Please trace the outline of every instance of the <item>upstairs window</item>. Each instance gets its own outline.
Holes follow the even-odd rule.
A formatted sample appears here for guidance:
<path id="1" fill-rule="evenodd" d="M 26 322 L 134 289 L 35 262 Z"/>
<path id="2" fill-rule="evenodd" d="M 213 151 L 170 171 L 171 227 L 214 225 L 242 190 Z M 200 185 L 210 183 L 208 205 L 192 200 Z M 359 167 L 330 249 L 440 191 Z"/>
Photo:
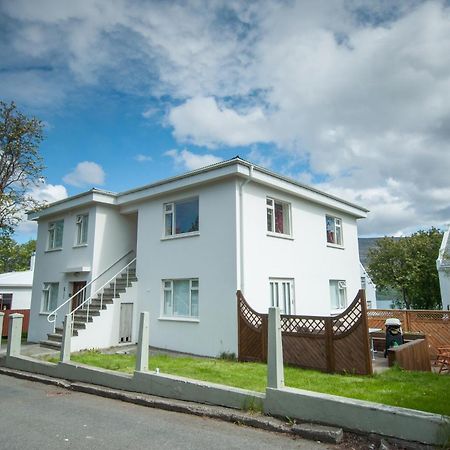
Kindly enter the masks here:
<path id="1" fill-rule="evenodd" d="M 290 204 L 285 202 L 279 201 L 268 197 L 266 200 L 267 222 L 267 231 L 272 233 L 276 233 L 286 235 L 291 235 Z"/>
<path id="2" fill-rule="evenodd" d="M 88 228 L 88 218 L 89 218 L 88 214 L 84 214 L 82 215 L 78 215 L 76 218 L 76 245 L 83 245 L 87 244 Z"/>
<path id="3" fill-rule="evenodd" d="M 326 227 L 327 243 L 333 244 L 341 246 L 343 245 L 342 226 L 342 220 L 339 218 L 326 215 Z"/>
<path id="4" fill-rule="evenodd" d="M 44 283 L 43 294 L 42 301 L 41 312 L 51 312 L 55 310 L 57 306 L 59 283 Z"/>
<path id="5" fill-rule="evenodd" d="M 50 222 L 48 228 L 48 250 L 57 249 L 62 248 L 63 237 L 64 221 L 62 220 L 58 220 L 60 221 Z"/>
<path id="6" fill-rule="evenodd" d="M 172 236 L 189 233 L 198 232 L 199 230 L 199 201 L 198 197 L 197 197 L 164 204 L 164 218 L 165 236 Z"/>
<path id="7" fill-rule="evenodd" d="M 346 282 L 343 280 L 330 280 L 329 283 L 330 290 L 330 294 L 331 310 L 341 310 L 346 308 L 347 304 L 347 299 Z"/>
<path id="8" fill-rule="evenodd" d="M 168 317 L 192 317 L 197 318 L 199 314 L 199 279 L 183 279 L 181 280 L 163 280 L 163 289 L 164 293 L 163 304 L 163 316 Z"/>

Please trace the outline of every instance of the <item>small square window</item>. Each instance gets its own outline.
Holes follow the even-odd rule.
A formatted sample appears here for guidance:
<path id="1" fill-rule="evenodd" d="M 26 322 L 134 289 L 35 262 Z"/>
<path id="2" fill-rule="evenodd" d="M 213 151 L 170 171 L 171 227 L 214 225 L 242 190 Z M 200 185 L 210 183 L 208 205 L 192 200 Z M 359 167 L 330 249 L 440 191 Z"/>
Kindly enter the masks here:
<path id="1" fill-rule="evenodd" d="M 182 200 L 171 203 L 164 204 L 164 232 L 165 236 L 172 236 L 182 234 L 197 232 L 199 231 L 199 201 L 198 197 L 191 198 Z"/>
<path id="2" fill-rule="evenodd" d="M 199 283 L 198 279 L 183 279 L 179 280 L 163 280 L 163 316 L 170 317 L 198 317 L 199 313 Z"/>
<path id="3" fill-rule="evenodd" d="M 291 220 L 290 218 L 291 212 L 290 204 L 286 202 L 279 201 L 271 198 L 266 198 L 266 207 L 267 229 L 268 232 L 286 235 L 291 235 Z"/>
<path id="4" fill-rule="evenodd" d="M 342 219 L 326 215 L 326 230 L 327 242 L 333 244 L 341 246 L 343 245 Z"/>

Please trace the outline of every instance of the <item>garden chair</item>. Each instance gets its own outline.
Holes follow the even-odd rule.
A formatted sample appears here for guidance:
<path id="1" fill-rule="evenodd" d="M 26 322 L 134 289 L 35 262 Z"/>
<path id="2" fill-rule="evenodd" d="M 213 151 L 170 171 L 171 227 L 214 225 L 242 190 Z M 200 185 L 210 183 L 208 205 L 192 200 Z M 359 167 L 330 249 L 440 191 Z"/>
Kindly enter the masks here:
<path id="1" fill-rule="evenodd" d="M 449 372 L 450 370 L 450 346 L 445 346 L 447 347 L 438 347 L 437 350 L 438 351 L 436 359 L 434 363 L 435 366 L 440 366 L 439 371 L 439 373 L 444 372 L 442 371 Z"/>

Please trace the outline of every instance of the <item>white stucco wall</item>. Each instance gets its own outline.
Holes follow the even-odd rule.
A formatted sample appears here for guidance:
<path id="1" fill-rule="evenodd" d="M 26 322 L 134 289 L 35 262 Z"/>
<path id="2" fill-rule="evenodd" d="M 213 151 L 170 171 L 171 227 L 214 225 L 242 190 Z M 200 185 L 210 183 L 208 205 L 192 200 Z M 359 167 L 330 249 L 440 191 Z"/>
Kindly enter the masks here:
<path id="1" fill-rule="evenodd" d="M 47 333 L 52 332 L 54 327 L 47 321 L 47 314 L 41 312 L 42 294 L 44 283 L 51 282 L 59 282 L 58 306 L 68 299 L 71 292 L 70 282 L 79 281 L 90 281 L 91 272 L 76 273 L 67 273 L 67 269 L 78 267 L 91 267 L 94 242 L 94 228 L 95 206 L 86 208 L 75 209 L 60 215 L 40 220 L 38 224 L 36 255 L 32 294 L 28 340 L 34 342 L 47 339 Z M 47 250 L 48 244 L 48 223 L 64 219 L 63 243 L 61 250 Z M 76 226 L 76 215 L 89 213 L 88 240 L 86 246 L 75 246 Z M 67 311 L 63 308 L 57 318 L 57 326 L 61 325 Z"/>
<path id="2" fill-rule="evenodd" d="M 359 262 L 356 219 L 346 214 L 259 184 L 249 183 L 244 189 L 244 294 L 248 302 L 259 312 L 266 312 L 270 304 L 269 278 L 285 278 L 294 279 L 295 291 L 295 313 L 305 315 L 327 315 L 331 314 L 329 280 L 345 280 L 347 284 L 347 304 L 351 303 L 360 288 Z M 268 196 L 291 204 L 292 220 L 292 240 L 267 235 L 266 208 L 266 200 Z M 338 248 L 327 245 L 325 214 L 342 218 L 344 248 Z"/>
<path id="3" fill-rule="evenodd" d="M 377 309 L 376 290 L 376 285 L 375 285 L 362 264 L 360 264 L 361 288 L 365 289 L 365 293 L 366 297 L 367 307 L 371 309 Z M 364 287 L 362 282 L 364 278 Z"/>
<path id="4" fill-rule="evenodd" d="M 157 347 L 205 355 L 216 356 L 223 351 L 237 352 L 236 292 L 236 208 L 235 199 L 236 185 L 234 180 L 229 180 L 196 189 L 182 191 L 147 202 L 139 206 L 138 217 L 138 258 L 137 265 L 139 309 L 150 313 L 150 345 Z M 163 294 L 162 287 L 162 279 L 186 279 L 199 278 L 199 321 L 189 321 L 181 319 L 161 319 Z M 192 196 L 199 196 L 199 234 L 195 236 L 163 239 L 163 204 Z"/>
<path id="5" fill-rule="evenodd" d="M 0 287 L 0 294 L 7 293 L 12 294 L 12 300 L 11 309 L 30 309 L 31 301 L 31 295 L 32 291 L 31 287 L 26 287 L 12 286 L 10 287 Z"/>
<path id="6" fill-rule="evenodd" d="M 439 271 L 439 279 L 441 296 L 442 302 L 442 306 L 444 310 L 450 310 L 450 268 L 446 270 L 443 269 Z"/>

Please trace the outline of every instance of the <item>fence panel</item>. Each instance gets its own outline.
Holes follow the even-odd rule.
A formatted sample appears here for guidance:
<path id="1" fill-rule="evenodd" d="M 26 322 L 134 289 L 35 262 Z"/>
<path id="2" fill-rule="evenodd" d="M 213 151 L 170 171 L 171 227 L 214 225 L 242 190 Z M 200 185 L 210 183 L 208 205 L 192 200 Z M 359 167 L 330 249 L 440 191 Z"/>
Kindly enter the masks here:
<path id="1" fill-rule="evenodd" d="M 368 328 L 364 292 L 359 290 L 358 295 L 346 311 L 335 317 L 281 315 L 281 321 L 284 363 L 314 369 L 330 372 L 343 372 L 363 374 L 372 374 L 372 369 L 369 346 Z M 267 315 L 258 313 L 250 307 L 239 290 L 237 294 L 238 304 L 238 333 L 239 361 L 267 361 Z"/>
<path id="2" fill-rule="evenodd" d="M 429 346 L 430 356 L 434 357 L 437 353 L 437 347 L 446 346 L 450 345 L 450 311 L 424 310 L 368 310 L 368 317 L 369 327 L 374 328 L 380 328 L 384 329 L 384 321 L 391 316 L 401 320 L 403 331 L 417 333 L 426 334 Z"/>
<path id="3" fill-rule="evenodd" d="M 9 336 L 8 335 L 9 325 L 9 315 L 15 313 L 19 313 L 24 315 L 22 327 L 22 333 L 24 333 L 28 332 L 30 309 L 25 309 L 27 310 L 3 310 L 4 315 L 3 322 L 2 336 L 5 337 Z"/>

